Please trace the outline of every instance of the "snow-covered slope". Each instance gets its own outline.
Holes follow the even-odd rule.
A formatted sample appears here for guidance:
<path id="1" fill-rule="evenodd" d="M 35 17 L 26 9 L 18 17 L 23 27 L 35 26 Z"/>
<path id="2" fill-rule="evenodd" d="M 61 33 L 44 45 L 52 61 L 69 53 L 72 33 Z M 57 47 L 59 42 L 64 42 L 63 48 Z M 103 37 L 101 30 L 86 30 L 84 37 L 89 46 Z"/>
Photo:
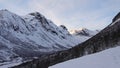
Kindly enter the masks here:
<path id="1" fill-rule="evenodd" d="M 89 55 L 79 58 L 71 60 L 58 64 L 55 65 L 48 68 L 120 68 L 120 46 L 117 47 L 113 48 L 112 48 L 101 52 L 90 55 Z"/>
<path id="2" fill-rule="evenodd" d="M 70 48 L 75 45 L 79 43 L 79 41 L 66 30 L 68 29 L 64 26 L 63 25 L 59 27 L 57 26 L 51 21 L 45 18 L 44 16 L 37 12 L 31 13 L 27 15 L 22 17 L 17 15 L 13 13 L 8 11 L 9 10 L 0 10 L 0 61 L 1 63 L 6 61 L 10 61 L 16 58 L 20 57 L 24 58 L 38 57 L 42 55 L 40 54 L 44 54 L 52 52 L 66 49 Z"/>

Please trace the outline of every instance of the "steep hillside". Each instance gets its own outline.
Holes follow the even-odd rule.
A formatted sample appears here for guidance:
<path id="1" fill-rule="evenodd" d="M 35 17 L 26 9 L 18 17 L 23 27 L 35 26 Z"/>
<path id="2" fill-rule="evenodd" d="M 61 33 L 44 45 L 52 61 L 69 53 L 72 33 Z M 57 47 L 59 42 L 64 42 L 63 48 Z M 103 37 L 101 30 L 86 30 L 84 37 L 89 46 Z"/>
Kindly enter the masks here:
<path id="1" fill-rule="evenodd" d="M 75 59 L 64 62 L 50 67 L 48 68 L 119 68 L 120 66 L 120 46 L 118 47 L 112 48 L 101 52 L 90 55 L 85 56 L 80 58 Z"/>

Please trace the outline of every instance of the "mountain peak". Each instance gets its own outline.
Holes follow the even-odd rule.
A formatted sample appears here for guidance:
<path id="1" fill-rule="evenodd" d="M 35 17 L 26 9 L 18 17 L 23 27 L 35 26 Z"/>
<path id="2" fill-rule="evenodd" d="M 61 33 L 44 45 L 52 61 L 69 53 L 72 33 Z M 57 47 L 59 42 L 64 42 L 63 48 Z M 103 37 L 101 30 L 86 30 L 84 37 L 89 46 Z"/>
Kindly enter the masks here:
<path id="1" fill-rule="evenodd" d="M 81 28 L 77 29 L 81 31 L 82 30 L 87 30 L 89 29 L 82 27 L 84 28 Z"/>
<path id="2" fill-rule="evenodd" d="M 44 17 L 41 13 L 37 12 L 33 12 L 28 14 L 36 17 Z"/>
<path id="3" fill-rule="evenodd" d="M 13 14 L 13 13 L 6 9 L 2 9 L 1 11 L 0 9 L 0 13 L 5 14 L 3 13 L 8 13 Z"/>
<path id="4" fill-rule="evenodd" d="M 97 31 L 93 31 L 86 28 L 80 28 L 76 30 L 72 30 L 69 32 L 75 35 L 79 35 L 82 36 L 80 35 L 87 36 L 93 36 L 99 32 L 100 31 L 95 30 Z"/>
<path id="5" fill-rule="evenodd" d="M 65 27 L 67 26 L 61 25 L 59 26 L 66 30 L 69 30 Z"/>
<path id="6" fill-rule="evenodd" d="M 0 11 L 9 11 L 7 9 L 3 9 L 1 10 Z"/>

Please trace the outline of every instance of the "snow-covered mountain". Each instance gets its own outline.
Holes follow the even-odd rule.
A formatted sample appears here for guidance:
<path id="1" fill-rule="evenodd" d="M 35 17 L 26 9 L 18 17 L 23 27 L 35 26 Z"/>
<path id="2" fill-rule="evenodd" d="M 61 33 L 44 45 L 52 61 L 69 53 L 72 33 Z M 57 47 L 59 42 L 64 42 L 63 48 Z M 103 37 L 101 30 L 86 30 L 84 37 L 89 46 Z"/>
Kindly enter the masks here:
<path id="1" fill-rule="evenodd" d="M 120 46 L 118 47 L 112 48 L 98 53 L 90 55 L 75 59 L 71 60 L 58 64 L 55 65 L 48 68 L 120 68 Z"/>
<path id="2" fill-rule="evenodd" d="M 70 33 L 77 39 L 81 42 L 83 42 L 92 37 L 101 31 L 99 30 L 90 30 L 86 28 L 79 28 L 81 29 L 70 30 Z"/>
<path id="3" fill-rule="evenodd" d="M 81 29 L 74 30 L 70 30 L 70 33 L 77 36 L 86 36 L 90 37 L 95 35 L 100 31 L 98 30 L 90 30 L 86 28 L 79 28 Z"/>
<path id="4" fill-rule="evenodd" d="M 64 50 L 70 48 L 79 43 L 79 41 L 67 31 L 67 28 L 63 25 L 59 26 L 59 27 L 57 26 L 51 21 L 47 19 L 42 15 L 38 12 L 30 13 L 28 15 L 24 16 L 20 16 L 13 13 L 7 10 L 0 10 L 0 61 L 1 63 L 6 61 L 10 61 L 16 58 L 17 59 L 22 57 L 23 58 L 40 57 L 42 53 L 43 54 L 46 54 L 52 52 L 58 51 L 60 50 Z"/>

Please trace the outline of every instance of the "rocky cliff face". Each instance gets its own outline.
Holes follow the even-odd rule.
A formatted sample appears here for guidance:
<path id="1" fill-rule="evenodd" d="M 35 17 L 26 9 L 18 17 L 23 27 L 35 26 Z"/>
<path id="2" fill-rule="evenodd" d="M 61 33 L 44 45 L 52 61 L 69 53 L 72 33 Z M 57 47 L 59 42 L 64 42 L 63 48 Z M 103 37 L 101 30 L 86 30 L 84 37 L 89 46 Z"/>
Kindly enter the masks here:
<path id="1" fill-rule="evenodd" d="M 67 49 L 72 47 L 77 44 L 78 44 L 77 40 L 67 31 L 67 27 L 66 29 L 65 26 L 62 25 L 61 27 L 56 26 L 54 23 L 46 18 L 38 12 L 31 13 L 27 15 L 22 17 L 15 14 L 7 10 L 0 10 L 0 63 L 2 63 L 7 61 L 11 61 L 16 58 L 17 59 L 19 58 L 24 59 L 28 58 L 39 57 L 44 54 L 48 54 L 54 52 Z"/>
<path id="2" fill-rule="evenodd" d="M 86 55 L 96 53 L 104 50 L 110 48 L 118 46 L 120 46 L 120 20 L 117 20 L 120 18 L 118 16 L 118 19 L 117 18 L 115 22 L 114 20 L 114 24 L 110 25 L 94 36 L 86 41 L 70 49 L 62 51 L 57 52 L 47 56 L 45 56 L 41 59 L 42 58 L 36 59 L 35 59 L 32 61 L 25 63 L 22 64 L 14 67 L 12 68 L 47 68 L 49 66 L 62 62 L 72 59 L 80 57 Z"/>

